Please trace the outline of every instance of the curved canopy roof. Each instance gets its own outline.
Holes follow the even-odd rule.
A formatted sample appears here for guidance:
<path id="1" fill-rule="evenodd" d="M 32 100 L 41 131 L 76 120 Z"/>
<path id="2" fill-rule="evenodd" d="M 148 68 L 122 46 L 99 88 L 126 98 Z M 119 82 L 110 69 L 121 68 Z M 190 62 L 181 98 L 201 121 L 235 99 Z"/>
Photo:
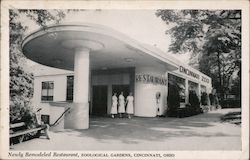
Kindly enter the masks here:
<path id="1" fill-rule="evenodd" d="M 178 67 L 172 58 L 157 49 L 153 49 L 134 40 L 114 30 L 104 26 L 92 24 L 59 24 L 61 25 L 56 25 L 45 28 L 32 33 L 25 38 L 22 44 L 23 53 L 28 58 L 41 64 L 62 69 L 74 70 L 74 49 L 67 46 L 68 41 L 78 42 L 85 41 L 94 42 L 102 46 L 100 50 L 90 50 L 90 65 L 91 69 L 117 68 L 130 67 L 151 66 L 156 68 L 160 68 L 168 70 L 176 70 Z"/>

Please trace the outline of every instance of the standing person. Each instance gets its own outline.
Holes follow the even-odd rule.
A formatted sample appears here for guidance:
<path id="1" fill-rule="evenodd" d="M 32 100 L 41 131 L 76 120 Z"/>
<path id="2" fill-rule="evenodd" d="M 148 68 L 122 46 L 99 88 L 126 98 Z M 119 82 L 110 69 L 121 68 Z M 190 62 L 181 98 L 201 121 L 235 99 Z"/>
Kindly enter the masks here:
<path id="1" fill-rule="evenodd" d="M 214 95 L 214 100 L 215 108 L 218 109 L 219 107 L 219 101 L 218 94 L 216 92 Z"/>
<path id="2" fill-rule="evenodd" d="M 117 98 L 117 93 L 114 93 L 112 97 L 112 102 L 111 113 L 111 117 L 114 118 L 115 118 L 115 116 L 117 113 L 117 103 L 118 105 Z"/>
<path id="3" fill-rule="evenodd" d="M 130 91 L 129 96 L 127 96 L 126 101 L 127 106 L 126 111 L 127 115 L 128 113 L 128 118 L 131 119 L 131 115 L 134 113 L 134 109 L 133 105 L 134 97 L 132 95 L 132 91 L 131 93 Z"/>
<path id="4" fill-rule="evenodd" d="M 119 108 L 118 109 L 119 117 L 122 118 L 122 114 L 125 113 L 125 102 L 123 94 L 123 92 L 121 92 L 121 94 L 119 96 Z"/>
<path id="5" fill-rule="evenodd" d="M 37 113 L 35 115 L 36 120 L 38 125 L 38 127 L 43 127 L 44 129 L 43 130 L 45 135 L 48 140 L 50 140 L 49 132 L 49 128 L 50 126 L 49 125 L 44 123 L 41 119 L 41 112 L 40 112 L 42 108 L 39 108 L 37 111 Z"/>

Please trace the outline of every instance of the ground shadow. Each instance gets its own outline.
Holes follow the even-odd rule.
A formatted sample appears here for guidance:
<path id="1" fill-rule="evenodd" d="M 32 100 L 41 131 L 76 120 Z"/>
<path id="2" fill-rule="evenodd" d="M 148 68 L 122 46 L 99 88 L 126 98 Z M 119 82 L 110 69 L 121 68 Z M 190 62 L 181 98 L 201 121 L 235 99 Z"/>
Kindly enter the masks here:
<path id="1" fill-rule="evenodd" d="M 119 118 L 113 119 L 105 117 L 92 117 L 90 120 L 90 128 L 87 130 L 75 130 L 73 131 L 78 132 L 77 136 L 84 137 L 88 137 L 93 138 L 98 141 L 104 142 L 111 140 L 116 140 L 122 143 L 131 144 L 137 144 L 143 141 L 161 141 L 173 138 L 184 137 L 214 137 L 233 136 L 228 134 L 223 133 L 218 130 L 218 132 L 209 132 L 201 133 L 196 131 L 196 129 L 203 128 L 208 128 L 213 126 L 215 122 L 220 121 L 220 117 L 224 114 L 218 113 L 206 113 L 206 115 L 198 115 L 190 117 L 184 118 L 147 118 L 135 117 L 132 119 L 123 118 Z M 63 130 L 62 133 L 70 135 L 72 130 Z"/>

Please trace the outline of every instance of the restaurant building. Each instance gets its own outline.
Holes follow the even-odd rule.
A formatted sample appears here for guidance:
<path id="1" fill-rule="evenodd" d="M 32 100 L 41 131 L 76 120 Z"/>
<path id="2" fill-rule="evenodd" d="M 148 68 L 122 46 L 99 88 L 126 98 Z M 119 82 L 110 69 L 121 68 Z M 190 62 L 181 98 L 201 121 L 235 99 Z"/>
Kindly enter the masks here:
<path id="1" fill-rule="evenodd" d="M 125 97 L 132 91 L 134 98 L 134 115 L 142 117 L 155 117 L 158 115 L 165 115 L 167 110 L 167 97 L 170 83 L 177 83 L 180 89 L 181 106 L 185 106 L 188 102 L 189 91 L 193 89 L 200 98 L 202 92 L 211 93 L 212 87 L 211 78 L 174 58 L 153 46 L 146 45 L 136 41 L 114 30 L 104 26 L 91 24 L 61 24 L 42 29 L 32 33 L 25 38 L 22 44 L 23 53 L 27 58 L 44 65 L 65 70 L 52 71 L 46 70 L 35 75 L 33 105 L 42 109 L 42 119 L 51 124 L 58 123 L 59 128 L 85 129 L 89 127 L 89 115 L 96 115 L 101 116 L 110 114 L 111 104 L 111 99 L 114 92 L 118 93 L 123 92 Z M 60 122 L 56 122 L 61 115 Z"/>

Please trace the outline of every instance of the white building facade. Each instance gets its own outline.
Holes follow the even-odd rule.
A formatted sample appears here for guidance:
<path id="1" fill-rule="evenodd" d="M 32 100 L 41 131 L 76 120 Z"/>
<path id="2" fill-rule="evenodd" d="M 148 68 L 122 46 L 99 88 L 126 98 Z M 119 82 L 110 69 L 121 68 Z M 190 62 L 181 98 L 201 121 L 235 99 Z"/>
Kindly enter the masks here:
<path id="1" fill-rule="evenodd" d="M 174 78 L 174 80 L 179 79 L 182 90 L 180 94 L 181 100 L 181 107 L 188 103 L 188 97 L 190 88 L 194 88 L 198 96 L 200 97 L 202 92 L 211 93 L 212 88 L 211 83 L 211 78 L 188 66 L 180 65 L 178 70 L 172 71 L 162 71 L 163 74 L 159 73 L 152 68 L 147 68 L 144 70 L 133 68 L 121 68 L 93 71 L 90 82 L 89 93 L 89 115 L 105 116 L 110 114 L 112 103 L 112 95 L 115 91 L 118 95 L 122 91 L 125 97 L 131 92 L 134 93 L 134 115 L 144 117 L 156 117 L 157 115 L 165 115 L 167 111 L 168 84 L 171 79 L 170 77 Z M 69 72 L 56 74 L 58 73 L 54 72 L 49 74 L 47 73 L 41 73 L 35 76 L 34 85 L 34 106 L 42 108 L 42 119 L 52 125 L 63 113 L 67 108 L 71 106 L 73 99 L 74 72 Z M 157 92 L 161 94 L 159 101 L 159 113 L 157 113 L 158 107 L 156 97 Z M 58 127 L 63 128 L 65 123 L 63 117 L 58 124 Z M 44 85 L 50 86 L 45 88 Z"/>
<path id="2" fill-rule="evenodd" d="M 142 44 L 118 32 L 106 27 L 89 24 L 74 25 L 60 25 L 48 27 L 46 31 L 42 30 L 36 31 L 25 38 L 22 45 L 23 51 L 26 57 L 41 64 L 61 69 L 72 70 L 63 72 L 46 73 L 35 75 L 34 90 L 34 97 L 33 102 L 35 107 L 42 108 L 42 119 L 48 123 L 52 124 L 57 123 L 58 118 L 63 115 L 58 125 L 62 128 L 87 129 L 89 124 L 89 115 L 109 115 L 111 107 L 111 98 L 114 91 L 119 95 L 122 91 L 125 97 L 132 91 L 134 98 L 134 115 L 144 117 L 154 117 L 158 115 L 165 115 L 167 110 L 167 98 L 169 90 L 169 81 L 177 82 L 181 89 L 180 97 L 182 106 L 188 103 L 188 95 L 190 89 L 195 90 L 196 94 L 200 97 L 202 92 L 211 93 L 212 87 L 211 78 L 170 56 L 154 47 Z"/>

